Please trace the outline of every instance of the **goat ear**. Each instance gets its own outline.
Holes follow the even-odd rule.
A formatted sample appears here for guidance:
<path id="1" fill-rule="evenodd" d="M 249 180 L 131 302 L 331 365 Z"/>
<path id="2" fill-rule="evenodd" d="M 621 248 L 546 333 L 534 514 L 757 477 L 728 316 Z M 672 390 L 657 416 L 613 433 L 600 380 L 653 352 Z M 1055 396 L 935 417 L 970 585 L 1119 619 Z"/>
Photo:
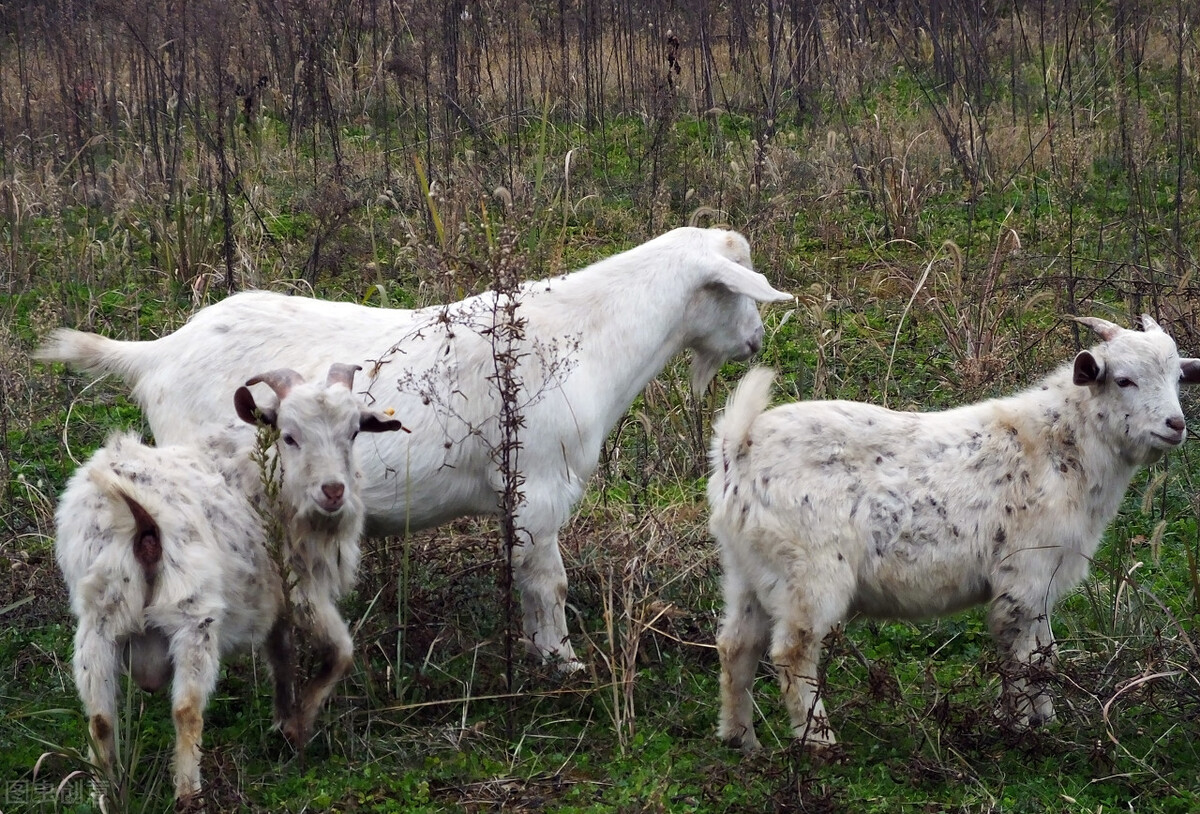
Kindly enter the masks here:
<path id="1" fill-rule="evenodd" d="M 272 409 L 262 408 L 257 405 L 252 394 L 248 388 L 244 386 L 238 388 L 234 395 L 235 408 L 239 417 L 248 424 L 257 425 L 275 426 L 276 420 L 276 412 Z"/>
<path id="2" fill-rule="evenodd" d="M 1162 330 L 1159 324 L 1148 314 L 1141 314 L 1141 325 L 1144 332 L 1161 332 Z"/>
<path id="3" fill-rule="evenodd" d="M 1089 327 L 1104 341 L 1109 341 L 1122 332 L 1124 329 L 1114 323 L 1108 321 L 1100 318 L 1092 317 L 1075 317 L 1076 321 Z"/>
<path id="4" fill-rule="evenodd" d="M 412 433 L 409 429 L 403 426 L 399 419 L 389 418 L 369 410 L 361 410 L 359 428 L 361 432 L 375 433 L 402 430 L 407 433 Z"/>
<path id="5" fill-rule="evenodd" d="M 726 258 L 717 256 L 713 265 L 712 274 L 714 280 L 734 292 L 751 298 L 758 302 L 776 302 L 793 300 L 793 295 L 773 288 L 764 275 L 746 268 Z"/>
<path id="6" fill-rule="evenodd" d="M 1183 358 L 1181 361 L 1181 366 L 1180 383 L 1189 385 L 1200 384 L 1200 359 L 1194 358 Z"/>
<path id="7" fill-rule="evenodd" d="M 1094 356 L 1090 351 L 1085 350 L 1078 353 L 1074 361 L 1073 383 L 1077 385 L 1090 385 L 1103 383 L 1105 375 L 1103 363 Z"/>

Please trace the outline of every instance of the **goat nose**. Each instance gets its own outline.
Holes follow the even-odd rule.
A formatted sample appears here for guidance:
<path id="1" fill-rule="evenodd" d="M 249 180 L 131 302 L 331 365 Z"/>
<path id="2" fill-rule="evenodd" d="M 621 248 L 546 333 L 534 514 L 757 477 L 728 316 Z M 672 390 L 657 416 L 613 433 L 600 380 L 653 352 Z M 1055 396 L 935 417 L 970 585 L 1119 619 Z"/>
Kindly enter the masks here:
<path id="1" fill-rule="evenodd" d="M 345 490 L 344 484 L 340 483 L 327 483 L 322 485 L 322 492 L 329 501 L 335 503 L 339 503 L 343 498 Z"/>
<path id="2" fill-rule="evenodd" d="M 763 328 L 759 326 L 748 341 L 748 346 L 751 354 L 755 354 L 759 351 L 762 345 L 763 335 Z"/>
<path id="3" fill-rule="evenodd" d="M 1184 419 L 1178 416 L 1166 419 L 1166 425 L 1172 430 L 1179 432 L 1183 432 L 1186 427 Z"/>

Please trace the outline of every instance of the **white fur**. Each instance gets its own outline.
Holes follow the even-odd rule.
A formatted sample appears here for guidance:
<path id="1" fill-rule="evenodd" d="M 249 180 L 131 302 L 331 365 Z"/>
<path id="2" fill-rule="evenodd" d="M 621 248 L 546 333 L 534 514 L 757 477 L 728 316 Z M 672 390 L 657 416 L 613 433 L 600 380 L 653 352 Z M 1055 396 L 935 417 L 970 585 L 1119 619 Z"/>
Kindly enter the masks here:
<path id="1" fill-rule="evenodd" d="M 942 412 L 912 413 L 847 401 L 800 402 L 767 410 L 772 372 L 755 368 L 742 381 L 713 432 L 709 485 L 710 528 L 719 543 L 723 567 L 725 613 L 718 640 L 722 668 L 720 738 L 756 748 L 750 691 L 758 661 L 768 650 L 777 670 L 795 736 L 817 745 L 835 742 L 816 686 L 823 637 L 851 614 L 910 619 L 936 616 L 990 601 L 989 626 L 1000 651 L 1004 708 L 1018 728 L 1051 720 L 1054 710 L 1038 674 L 1053 665 L 1050 615 L 1058 598 L 1086 577 L 1089 563 L 1137 468 L 1183 442 L 1185 431 L 1178 395 L 1179 382 L 1200 382 L 1200 360 L 1179 358 L 1174 342 L 1147 316 L 1142 333 L 1099 320 L 1085 320 L 1106 340 L 1021 393 Z"/>
<path id="2" fill-rule="evenodd" d="M 286 365 L 308 376 L 327 355 L 359 361 L 373 379 L 365 390 L 377 405 L 395 407 L 414 433 L 360 440 L 368 534 L 385 535 L 434 526 L 463 515 L 498 513 L 502 478 L 492 453 L 499 445 L 498 401 L 490 329 L 496 297 L 490 292 L 447 306 L 404 312 L 252 291 L 201 310 L 180 331 L 152 342 L 116 342 L 91 334 L 59 330 L 39 355 L 95 372 L 114 372 L 128 381 L 160 444 L 192 439 L 230 412 L 222 395 L 235 385 L 240 370 Z M 515 578 L 523 596 L 524 630 L 530 647 L 544 656 L 574 661 L 563 607 L 568 585 L 556 538 L 596 466 L 603 440 L 634 398 L 676 353 L 689 348 L 694 354 L 693 387 L 700 391 L 727 358 L 747 359 L 761 345 L 763 330 L 756 303 L 791 299 L 751 269 L 749 246 L 739 234 L 720 230 L 681 228 L 569 275 L 524 284 L 517 316 L 525 322 L 526 339 L 517 344 L 524 424 L 517 466 L 524 479 L 517 523 L 526 541 L 514 551 Z"/>
<path id="3" fill-rule="evenodd" d="M 72 609 L 79 620 L 73 662 L 75 680 L 87 714 L 97 765 L 111 767 L 116 743 L 116 701 L 123 657 L 138 684 L 152 692 L 172 679 L 172 705 L 176 727 L 175 788 L 179 798 L 195 794 L 200 788 L 199 753 L 203 710 L 215 685 L 220 656 L 267 642 L 276 684 L 276 718 L 287 736 L 300 744 L 306 740 L 321 703 L 352 661 L 352 643 L 334 602 L 355 582 L 363 518 L 353 440 L 365 419 L 372 429 L 396 427 L 363 410 L 347 386 L 312 383 L 293 387 L 280 402 L 274 421 L 282 436 L 274 451 L 282 473 L 277 507 L 287 534 L 283 555 L 296 582 L 290 594 L 298 622 L 328 655 L 324 670 L 293 700 L 290 625 L 284 613 L 284 590 L 276 564 L 267 551 L 263 512 L 270 511 L 258 465 L 251 457 L 256 432 L 241 423 L 193 443 L 148 447 L 132 434 L 116 434 L 73 475 L 57 507 L 57 559 L 70 592 Z M 152 564 L 135 556 L 137 541 L 145 534 L 127 500 L 133 500 L 153 521 L 162 558 Z"/>

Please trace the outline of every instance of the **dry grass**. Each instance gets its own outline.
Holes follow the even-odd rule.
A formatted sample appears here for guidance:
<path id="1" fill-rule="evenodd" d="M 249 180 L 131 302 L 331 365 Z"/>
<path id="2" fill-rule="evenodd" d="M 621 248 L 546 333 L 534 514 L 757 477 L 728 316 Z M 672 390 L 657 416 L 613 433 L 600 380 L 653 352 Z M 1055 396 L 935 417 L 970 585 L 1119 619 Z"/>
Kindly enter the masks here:
<path id="1" fill-rule="evenodd" d="M 69 623 L 51 552 L 53 498 L 71 467 L 113 427 L 139 423 L 117 384 L 94 385 L 30 364 L 26 353 L 47 329 L 63 323 L 129 339 L 164 334 L 235 283 L 404 307 L 452 301 L 491 285 L 491 256 L 501 229 L 513 234 L 524 278 L 557 274 L 691 220 L 730 224 L 750 237 L 760 269 L 799 300 L 769 311 L 763 361 L 777 368 L 789 396 L 859 398 L 918 408 L 957 403 L 1026 382 L 1074 349 L 1063 314 L 1155 312 L 1184 348 L 1197 349 L 1196 182 L 1190 165 L 1178 182 L 1173 123 L 1196 118 L 1191 91 L 1176 100 L 1172 72 L 1192 73 L 1196 46 L 1176 43 L 1171 9 L 1128 22 L 1132 50 L 1119 58 L 1109 9 L 1012 9 L 990 21 L 943 2 L 848 10 L 836 4 L 782 3 L 771 30 L 760 6 L 636 6 L 593 19 L 581 8 L 471 4 L 457 21 L 433 6 L 294 2 L 265 17 L 263 5 L 189 4 L 190 16 L 161 15 L 145 0 L 121 0 L 79 10 L 44 2 L 0 7 L 0 472 L 0 623 L 20 632 L 2 695 L 25 711 L 32 688 L 54 675 L 64 709 L 74 704 L 59 651 L 24 639 Z M 755 789 L 750 807 L 826 811 L 892 798 L 985 811 L 1063 805 L 1062 795 L 1085 797 L 1091 811 L 1151 794 L 1194 802 L 1195 759 L 1181 730 L 1197 713 L 1197 666 L 1189 625 L 1198 601 L 1194 465 L 1187 450 L 1119 519 L 1096 577 L 1062 611 L 1061 728 L 1014 738 L 1001 735 L 990 715 L 996 667 L 974 616 L 927 626 L 856 626 L 829 645 L 829 705 L 848 744 L 824 762 L 788 749 L 780 711 L 766 700 L 763 719 L 781 750 L 740 763 L 713 744 L 717 572 L 700 491 L 709 418 L 742 368 L 730 367 L 699 403 L 689 397 L 681 364 L 654 381 L 611 435 L 588 498 L 563 535 L 576 634 L 590 669 L 574 684 L 520 658 L 510 661 L 503 559 L 494 525 L 467 520 L 409 538 L 368 541 L 353 615 L 359 659 L 307 757 L 282 752 L 267 723 L 220 710 L 204 767 L 215 809 L 276 805 L 273 777 L 248 768 L 264 761 L 294 784 L 308 772 L 333 786 L 333 802 L 373 807 L 388 777 L 423 777 L 404 793 L 444 808 L 532 810 L 588 800 L 627 810 L 727 809 Z M 697 765 L 681 792 L 647 745 L 671 738 L 670 765 Z M 1048 792 L 1018 784 L 1029 765 L 1061 767 Z M 250 696 L 261 672 L 255 663 L 232 668 L 230 691 Z M 851 767 L 883 764 L 887 780 L 864 781 Z M 77 730 L 57 720 L 38 729 L 69 740 Z M 1174 235 L 1175 194 L 1185 217 Z"/>

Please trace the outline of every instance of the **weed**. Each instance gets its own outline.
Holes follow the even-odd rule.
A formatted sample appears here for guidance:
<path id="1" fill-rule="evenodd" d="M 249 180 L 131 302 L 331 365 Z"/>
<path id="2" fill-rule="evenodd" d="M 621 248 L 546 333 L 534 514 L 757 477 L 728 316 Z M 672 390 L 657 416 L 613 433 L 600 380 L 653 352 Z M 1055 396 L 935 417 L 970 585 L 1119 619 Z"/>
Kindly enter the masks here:
<path id="1" fill-rule="evenodd" d="M 757 3 L 451 4 L 193 2 L 168 15 L 146 1 L 0 4 L 0 635 L 0 777 L 46 789 L 32 809 L 63 807 L 86 742 L 64 662 L 70 650 L 65 598 L 52 558 L 54 496 L 75 464 L 112 429 L 141 423 L 123 388 L 31 366 L 26 353 L 58 323 L 140 340 L 170 331 L 233 283 L 397 307 L 421 307 L 551 274 L 694 219 L 743 231 L 771 282 L 800 295 L 794 309 L 769 311 L 763 357 L 797 396 L 861 399 L 923 409 L 971 400 L 1039 375 L 1076 345 L 1064 315 L 1156 313 L 1189 354 L 1196 351 L 1198 187 L 1188 141 L 1196 104 L 1186 79 L 1197 57 L 1188 5 L 1014 5 Z M 349 599 L 358 656 L 304 761 L 278 748 L 254 662 L 230 661 L 214 704 L 204 768 L 214 809 L 421 811 L 496 808 L 562 810 L 1191 810 L 1199 804 L 1192 722 L 1200 711 L 1193 623 L 1200 606 L 1196 456 L 1183 447 L 1123 507 L 1085 585 L 1058 612 L 1060 723 L 1046 731 L 1005 739 L 993 723 L 994 659 L 978 612 L 926 625 L 852 624 L 830 648 L 827 689 L 845 744 L 832 761 L 789 748 L 776 728 L 767 754 L 744 760 L 715 743 L 717 564 L 705 527 L 702 483 L 708 421 L 743 367 L 729 365 L 700 404 L 691 400 L 680 365 L 649 386 L 605 444 L 601 470 L 562 542 L 591 679 L 566 682 L 510 653 L 514 613 L 493 528 L 475 521 L 367 544 L 358 594 Z M 142 746 L 128 805 L 162 808 L 167 713 L 139 703 L 126 728 Z M 520 305 L 502 299 L 500 309 L 443 329 L 478 331 L 495 339 L 495 386 L 503 391 Z M 519 446 L 498 445 L 515 500 L 521 494 Z M 571 348 L 541 348 L 546 360 L 570 360 Z M 503 419 L 519 427 L 519 399 Z"/>

